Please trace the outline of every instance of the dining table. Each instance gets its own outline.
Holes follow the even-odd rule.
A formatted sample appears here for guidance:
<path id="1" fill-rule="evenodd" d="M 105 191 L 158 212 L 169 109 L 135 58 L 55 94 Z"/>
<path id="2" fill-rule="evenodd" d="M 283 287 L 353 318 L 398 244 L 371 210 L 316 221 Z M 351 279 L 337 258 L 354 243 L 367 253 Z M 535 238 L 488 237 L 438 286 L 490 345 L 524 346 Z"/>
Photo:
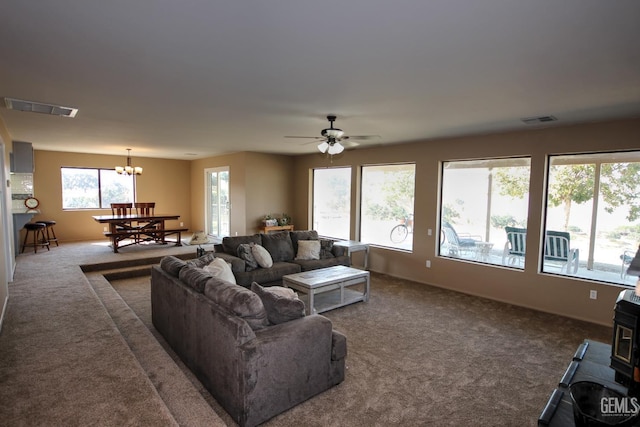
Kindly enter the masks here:
<path id="1" fill-rule="evenodd" d="M 94 220 L 99 223 L 108 225 L 108 229 L 103 234 L 110 239 L 113 251 L 117 253 L 119 248 L 131 245 L 152 242 L 163 244 L 167 243 L 166 237 L 172 235 L 177 235 L 175 246 L 181 246 L 181 233 L 189 230 L 186 228 L 166 228 L 166 221 L 175 220 L 179 219 L 181 215 L 173 214 L 130 214 L 126 215 L 103 215 L 93 216 Z"/>

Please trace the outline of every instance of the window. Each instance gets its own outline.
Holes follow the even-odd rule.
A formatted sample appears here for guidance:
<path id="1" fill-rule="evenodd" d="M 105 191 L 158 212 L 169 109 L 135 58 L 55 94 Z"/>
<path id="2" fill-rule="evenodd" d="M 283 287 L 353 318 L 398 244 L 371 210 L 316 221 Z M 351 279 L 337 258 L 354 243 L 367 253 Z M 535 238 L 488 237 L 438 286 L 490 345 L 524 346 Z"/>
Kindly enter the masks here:
<path id="1" fill-rule="evenodd" d="M 413 246 L 413 225 L 415 178 L 415 164 L 397 164 L 393 165 L 362 166 L 362 191 L 360 240 L 372 244 L 401 249 L 412 250 Z"/>
<path id="2" fill-rule="evenodd" d="M 550 156 L 549 163 L 545 226 L 545 248 L 542 272 L 565 275 L 621 284 L 635 284 L 637 277 L 627 277 L 625 273 L 629 261 L 634 256 L 640 241 L 640 152 L 625 152 Z M 560 236 L 555 241 L 551 236 Z"/>
<path id="3" fill-rule="evenodd" d="M 80 168 L 61 168 L 63 209 L 93 209 L 110 208 L 110 203 L 125 202 L 134 202 L 134 176 L 120 175 L 112 169 Z"/>
<path id="4" fill-rule="evenodd" d="M 523 269 L 524 263 L 526 227 L 528 216 L 530 169 L 530 158 L 512 158 L 508 159 L 496 159 L 442 162 L 442 170 L 440 216 L 440 237 L 439 256 L 470 260 L 490 264 L 503 265 Z"/>
<path id="5" fill-rule="evenodd" d="M 229 187 L 229 167 L 206 169 L 205 174 L 206 208 L 206 230 L 207 234 L 219 237 L 230 236 L 230 210 Z"/>
<path id="6" fill-rule="evenodd" d="M 313 176 L 313 229 L 317 231 L 319 235 L 348 240 L 350 236 L 351 177 L 351 168 L 330 168 L 326 169 L 315 169 Z"/>

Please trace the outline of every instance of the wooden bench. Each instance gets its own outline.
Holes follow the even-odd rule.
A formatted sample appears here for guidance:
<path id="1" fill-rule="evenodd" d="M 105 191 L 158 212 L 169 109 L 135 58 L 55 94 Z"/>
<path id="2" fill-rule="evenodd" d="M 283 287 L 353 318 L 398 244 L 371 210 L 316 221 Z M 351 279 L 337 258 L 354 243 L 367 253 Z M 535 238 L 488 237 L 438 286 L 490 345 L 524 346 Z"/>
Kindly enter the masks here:
<path id="1" fill-rule="evenodd" d="M 102 233 L 111 240 L 112 246 L 115 253 L 117 253 L 119 248 L 141 243 L 141 237 L 146 236 L 154 241 L 162 244 L 166 244 L 165 237 L 173 235 L 177 235 L 176 243 L 175 246 L 181 246 L 181 236 L 182 232 L 188 232 L 187 228 L 166 229 L 144 228 L 136 229 L 134 228 L 130 229 L 121 229 L 115 232 L 111 232 L 107 231 Z M 120 242 L 127 239 L 132 239 L 135 241 L 121 246 Z"/>

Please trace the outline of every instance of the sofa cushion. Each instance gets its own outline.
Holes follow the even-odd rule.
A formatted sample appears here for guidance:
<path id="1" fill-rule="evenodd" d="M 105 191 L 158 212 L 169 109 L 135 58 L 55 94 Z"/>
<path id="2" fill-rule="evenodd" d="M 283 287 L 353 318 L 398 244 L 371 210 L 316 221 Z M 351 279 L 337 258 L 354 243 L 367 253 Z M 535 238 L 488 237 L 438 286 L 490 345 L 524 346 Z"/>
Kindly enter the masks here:
<path id="1" fill-rule="evenodd" d="M 251 250 L 254 257 L 259 266 L 263 268 L 271 268 L 273 265 L 273 260 L 270 254 L 263 246 L 255 244 L 251 246 Z"/>
<path id="2" fill-rule="evenodd" d="M 220 280 L 214 277 L 206 283 L 204 294 L 217 304 L 239 317 L 245 320 L 254 331 L 269 326 L 269 323 L 266 311 L 261 299 L 257 294 L 246 288 Z"/>
<path id="3" fill-rule="evenodd" d="M 222 245 L 224 252 L 232 255 L 237 256 L 237 252 L 239 244 L 248 244 L 250 243 L 261 244 L 261 234 L 255 234 L 248 236 L 228 236 L 223 238 Z"/>
<path id="4" fill-rule="evenodd" d="M 301 270 L 301 266 L 293 262 L 274 262 L 272 268 L 259 268 L 249 272 L 234 272 L 237 284 L 245 287 L 250 288 L 252 282 L 256 282 L 262 284 L 277 282 L 281 283 L 283 275 L 299 273 Z"/>
<path id="5" fill-rule="evenodd" d="M 181 269 L 187 265 L 186 262 L 174 256 L 166 256 L 161 259 L 160 265 L 161 269 L 168 273 L 170 275 L 174 277 L 178 277 Z"/>
<path id="6" fill-rule="evenodd" d="M 215 253 L 213 252 L 207 252 L 206 254 L 198 258 L 190 260 L 187 261 L 187 264 L 193 266 L 197 268 L 202 268 L 209 264 L 213 261 L 215 257 Z"/>
<path id="7" fill-rule="evenodd" d="M 320 252 L 320 259 L 323 259 L 332 258 L 335 256 L 333 252 L 333 245 L 334 241 L 329 239 L 320 239 L 320 243 L 321 247 Z"/>
<path id="8" fill-rule="evenodd" d="M 262 245 L 271 255 L 273 262 L 288 261 L 293 260 L 295 252 L 294 254 L 292 241 L 288 232 L 276 232 L 278 233 L 264 234 L 262 236 Z"/>
<path id="9" fill-rule="evenodd" d="M 319 240 L 318 234 L 316 230 L 301 230 L 297 231 L 290 231 L 290 239 L 291 237 L 295 255 L 298 251 L 298 241 L 303 240 Z"/>
<path id="10" fill-rule="evenodd" d="M 249 244 L 242 244 L 238 245 L 237 252 L 237 256 L 245 261 L 245 271 L 251 271 L 258 268 L 258 263 L 255 258 L 252 251 L 252 246 L 256 244 L 251 243 Z"/>
<path id="11" fill-rule="evenodd" d="M 188 265 L 180 270 L 179 275 L 179 279 L 185 284 L 198 292 L 203 293 L 204 291 L 205 285 L 212 276 L 212 274 L 200 268 L 195 267 L 190 265 Z"/>
<path id="12" fill-rule="evenodd" d="M 275 292 L 270 292 L 268 287 L 263 287 L 254 282 L 251 286 L 251 290 L 259 296 L 266 310 L 267 316 L 270 323 L 275 325 L 297 319 L 305 316 L 305 307 L 303 302 L 296 297 L 287 297 Z"/>
<path id="13" fill-rule="evenodd" d="M 204 271 L 208 272 L 211 276 L 216 277 L 236 285 L 236 280 L 234 275 L 229 264 L 225 260 L 221 258 L 215 258 L 210 264 L 204 267 Z"/>
<path id="14" fill-rule="evenodd" d="M 303 260 L 320 259 L 321 246 L 320 241 L 316 240 L 298 240 L 298 249 L 297 254 L 295 260 Z"/>

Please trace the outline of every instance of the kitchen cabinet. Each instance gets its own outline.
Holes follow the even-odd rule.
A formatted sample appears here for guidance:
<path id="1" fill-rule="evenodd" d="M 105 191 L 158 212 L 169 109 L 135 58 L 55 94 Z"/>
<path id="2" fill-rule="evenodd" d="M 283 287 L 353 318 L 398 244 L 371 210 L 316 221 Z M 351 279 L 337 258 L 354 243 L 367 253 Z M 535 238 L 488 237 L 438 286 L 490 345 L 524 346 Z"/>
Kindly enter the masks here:
<path id="1" fill-rule="evenodd" d="M 34 169 L 34 158 L 32 144 L 27 142 L 13 141 L 13 149 L 10 156 L 11 172 L 16 173 L 33 173 Z"/>

